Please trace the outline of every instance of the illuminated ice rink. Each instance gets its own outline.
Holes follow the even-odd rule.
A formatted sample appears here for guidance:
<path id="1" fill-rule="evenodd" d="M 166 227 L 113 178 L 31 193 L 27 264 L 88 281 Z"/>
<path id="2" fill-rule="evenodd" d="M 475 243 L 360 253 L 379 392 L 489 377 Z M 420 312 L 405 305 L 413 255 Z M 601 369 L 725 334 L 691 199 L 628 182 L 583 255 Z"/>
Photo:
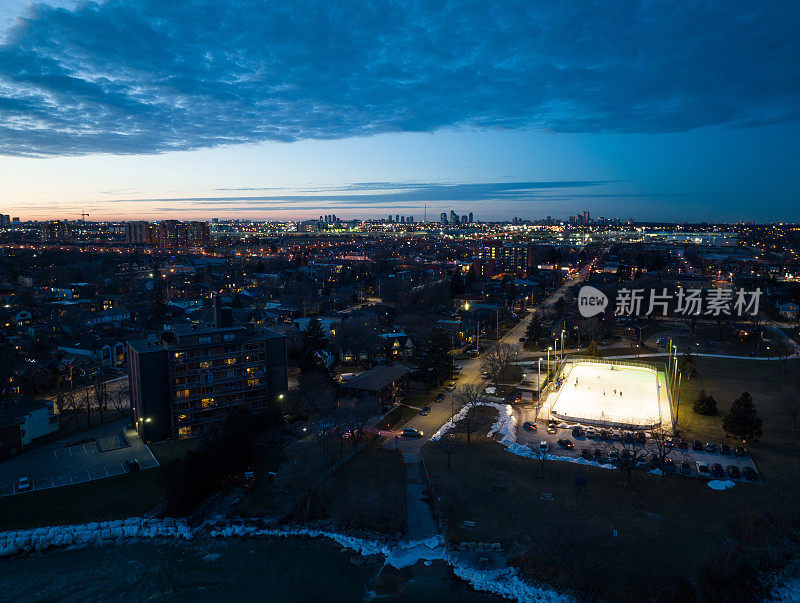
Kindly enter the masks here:
<path id="1" fill-rule="evenodd" d="M 591 423 L 625 424 L 652 427 L 661 423 L 658 376 L 656 370 L 644 367 L 618 366 L 609 364 L 588 362 L 573 364 L 566 374 L 550 411 L 560 418 Z"/>

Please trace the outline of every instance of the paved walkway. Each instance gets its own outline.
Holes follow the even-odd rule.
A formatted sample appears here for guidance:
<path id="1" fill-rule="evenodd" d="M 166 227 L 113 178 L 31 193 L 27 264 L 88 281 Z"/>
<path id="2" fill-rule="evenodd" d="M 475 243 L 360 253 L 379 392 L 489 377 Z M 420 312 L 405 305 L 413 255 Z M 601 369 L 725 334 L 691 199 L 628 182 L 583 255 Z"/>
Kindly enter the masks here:
<path id="1" fill-rule="evenodd" d="M 427 500 L 425 479 L 422 473 L 419 454 L 411 452 L 403 452 L 407 476 L 406 496 L 407 524 L 405 539 L 409 541 L 423 540 L 438 535 L 438 528 L 432 508 Z"/>

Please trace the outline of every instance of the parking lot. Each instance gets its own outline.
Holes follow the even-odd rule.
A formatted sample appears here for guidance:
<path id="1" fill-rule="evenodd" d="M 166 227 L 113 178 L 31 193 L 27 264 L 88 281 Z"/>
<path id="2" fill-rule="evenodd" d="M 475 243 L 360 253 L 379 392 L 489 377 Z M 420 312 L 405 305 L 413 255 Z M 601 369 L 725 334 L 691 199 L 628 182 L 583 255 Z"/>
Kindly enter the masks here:
<path id="1" fill-rule="evenodd" d="M 760 483 L 761 477 L 749 452 L 745 456 L 723 455 L 720 451 L 720 443 L 717 443 L 716 452 L 699 451 L 691 449 L 693 441 L 689 441 L 687 450 L 681 450 L 676 446 L 667 456 L 674 461 L 676 468 L 676 475 L 707 479 L 717 479 L 748 483 Z M 583 450 L 587 449 L 592 453 L 599 449 L 603 456 L 603 463 L 609 463 L 609 449 L 618 442 L 611 443 L 597 439 L 590 439 L 585 436 L 575 437 L 571 429 L 578 424 L 558 422 L 555 433 L 548 433 L 546 420 L 540 418 L 535 431 L 526 430 L 523 426 L 526 421 L 535 422 L 536 415 L 533 407 L 528 405 L 518 405 L 513 408 L 518 419 L 517 440 L 519 444 L 538 446 L 541 441 L 547 442 L 549 453 L 565 457 L 580 458 Z M 697 468 L 697 462 L 704 463 L 710 468 L 715 463 L 719 463 L 725 472 L 724 476 L 700 475 Z M 758 479 L 754 482 L 745 478 L 743 473 L 744 467 L 749 467 L 758 473 Z M 561 447 L 558 443 L 558 439 L 570 439 L 574 445 L 574 449 L 568 450 Z M 736 478 L 731 478 L 727 472 L 728 466 L 735 466 L 741 474 Z M 685 460 L 689 465 L 689 473 L 681 473 L 680 467 Z"/>
<path id="2" fill-rule="evenodd" d="M 76 437 L 24 453 L 0 463 L 0 496 L 18 495 L 20 478 L 28 478 L 31 488 L 27 491 L 66 486 L 123 474 L 129 471 L 128 462 L 136 459 L 141 470 L 158 466 L 156 459 L 134 430 L 126 428 L 127 419 L 94 428 L 83 440 L 92 440 L 72 444 Z"/>

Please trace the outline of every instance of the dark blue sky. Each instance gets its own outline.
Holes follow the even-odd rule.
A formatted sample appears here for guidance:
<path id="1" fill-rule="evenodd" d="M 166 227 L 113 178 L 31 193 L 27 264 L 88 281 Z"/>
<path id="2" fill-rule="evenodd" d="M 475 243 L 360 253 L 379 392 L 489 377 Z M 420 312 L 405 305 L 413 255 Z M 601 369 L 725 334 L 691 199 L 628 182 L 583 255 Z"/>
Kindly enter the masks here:
<path id="1" fill-rule="evenodd" d="M 310 216 L 335 208 L 340 216 L 420 213 L 426 199 L 432 213 L 451 206 L 489 218 L 563 216 L 586 207 L 594 213 L 652 219 L 799 220 L 800 2 L 701 2 L 320 2 L 116 1 L 89 3 L 59 0 L 57 6 L 0 0 L 0 26 L 5 26 L 0 55 L 0 202 L 9 212 L 33 216 L 91 208 L 97 217 L 131 215 Z"/>

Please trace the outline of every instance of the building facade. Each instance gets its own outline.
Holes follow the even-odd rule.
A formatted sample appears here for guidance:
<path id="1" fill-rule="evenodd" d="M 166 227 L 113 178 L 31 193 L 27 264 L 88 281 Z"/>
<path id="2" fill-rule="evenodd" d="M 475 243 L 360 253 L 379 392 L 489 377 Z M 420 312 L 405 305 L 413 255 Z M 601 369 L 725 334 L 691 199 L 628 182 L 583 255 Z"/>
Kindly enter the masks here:
<path id="1" fill-rule="evenodd" d="M 285 336 L 272 330 L 231 326 L 212 326 L 188 324 L 174 326 L 169 330 L 162 332 L 157 340 L 132 341 L 128 343 L 130 391 L 135 425 L 145 441 L 153 441 L 194 436 L 223 421 L 232 410 L 243 409 L 258 412 L 281 400 L 287 391 L 287 357 Z"/>

